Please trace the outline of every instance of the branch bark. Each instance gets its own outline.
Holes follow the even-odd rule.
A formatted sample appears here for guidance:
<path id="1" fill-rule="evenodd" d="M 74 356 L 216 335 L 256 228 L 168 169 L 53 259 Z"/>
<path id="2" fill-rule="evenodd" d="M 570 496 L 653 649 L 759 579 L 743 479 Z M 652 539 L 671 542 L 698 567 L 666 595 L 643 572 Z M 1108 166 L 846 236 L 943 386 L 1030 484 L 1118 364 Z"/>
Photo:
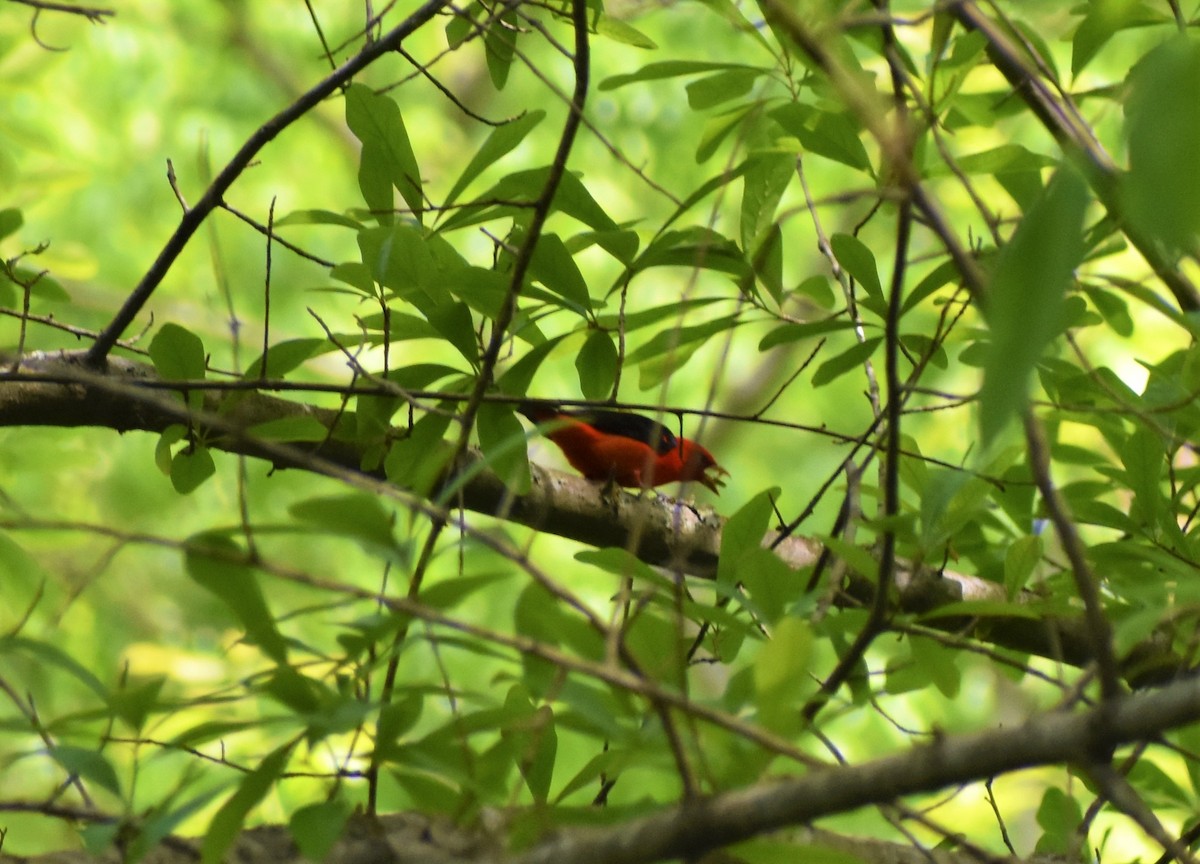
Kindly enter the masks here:
<path id="1" fill-rule="evenodd" d="M 0 427 L 91 427 L 160 433 L 172 424 L 193 423 L 211 448 L 268 460 L 275 466 L 327 473 L 322 466 L 331 465 L 342 471 L 361 472 L 363 452 L 354 441 L 333 436 L 319 445 L 281 445 L 255 437 L 254 426 L 275 420 L 307 415 L 332 430 L 339 412 L 254 391 L 225 392 L 205 391 L 202 411 L 192 414 L 171 390 L 181 388 L 159 379 L 151 365 L 111 356 L 102 370 L 91 368 L 85 351 L 37 352 L 20 358 L 16 371 L 0 374 Z M 596 485 L 576 476 L 532 465 L 533 481 L 530 492 L 516 495 L 483 463 L 481 454 L 469 450 L 460 460 L 454 473 L 466 477 L 460 500 L 466 509 L 596 547 L 630 548 L 641 561 L 688 575 L 711 579 L 716 571 L 725 519 L 711 509 L 650 495 L 640 496 L 623 492 L 607 498 Z M 1007 599 L 1000 585 L 967 574 L 907 566 L 900 561 L 895 581 L 897 607 L 903 612 L 932 615 L 929 625 L 1003 647 L 1083 667 L 1094 660 L 1087 629 L 1081 617 L 1038 614 L 1035 597 L 1028 597 L 1028 611 L 975 613 L 965 602 L 1004 603 Z M 1178 674 L 1181 664 L 1166 637 L 1151 637 L 1123 658 L 1121 672 L 1135 686 L 1164 682 Z M 774 551 L 796 572 L 813 565 L 822 551 L 821 543 L 808 537 L 787 537 Z M 837 602 L 848 607 L 867 603 L 873 595 L 873 582 L 863 574 L 851 574 Z M 762 540 L 768 548 L 777 536 L 771 531 Z M 379 469 L 367 475 L 377 480 L 386 479 Z M 803 591 L 803 580 L 797 575 L 796 595 Z"/>
<path id="2" fill-rule="evenodd" d="M 479 828 L 471 833 L 423 816 L 398 814 L 373 823 L 354 819 L 327 860 L 338 862 L 485 862 L 513 864 L 641 864 L 699 855 L 770 832 L 873 804 L 879 804 L 1032 767 L 1064 763 L 1087 767 L 1097 754 L 1125 744 L 1152 739 L 1173 728 L 1200 721 L 1200 680 L 1191 678 L 1148 693 L 1122 697 L 1092 709 L 1074 713 L 1046 712 L 1019 726 L 945 738 L 860 765 L 837 766 L 672 806 L 650 815 L 599 828 L 574 828 L 552 834 L 523 854 L 504 854 L 506 830 L 504 813 L 485 813 Z M 299 860 L 286 828 L 271 827 L 244 832 L 231 858 L 251 864 Z M 196 852 L 189 842 L 175 841 L 143 860 L 155 864 L 195 860 Z M 70 853 L 35 859 L 41 864 L 70 862 Z M 31 860 L 0 856 L 0 864 Z"/>

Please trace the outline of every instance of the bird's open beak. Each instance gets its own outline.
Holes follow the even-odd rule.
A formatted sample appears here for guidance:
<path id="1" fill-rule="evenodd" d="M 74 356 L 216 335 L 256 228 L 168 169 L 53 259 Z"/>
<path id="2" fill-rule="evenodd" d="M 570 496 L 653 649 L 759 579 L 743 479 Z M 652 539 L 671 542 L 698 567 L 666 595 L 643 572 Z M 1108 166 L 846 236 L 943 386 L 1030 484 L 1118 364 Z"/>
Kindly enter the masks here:
<path id="1" fill-rule="evenodd" d="M 696 479 L 716 494 L 720 494 L 719 487 L 725 486 L 725 481 L 720 477 L 725 476 L 729 476 L 729 472 L 719 465 L 713 464 L 707 468 L 705 473 Z M 713 472 L 712 477 L 708 473 L 709 471 Z"/>

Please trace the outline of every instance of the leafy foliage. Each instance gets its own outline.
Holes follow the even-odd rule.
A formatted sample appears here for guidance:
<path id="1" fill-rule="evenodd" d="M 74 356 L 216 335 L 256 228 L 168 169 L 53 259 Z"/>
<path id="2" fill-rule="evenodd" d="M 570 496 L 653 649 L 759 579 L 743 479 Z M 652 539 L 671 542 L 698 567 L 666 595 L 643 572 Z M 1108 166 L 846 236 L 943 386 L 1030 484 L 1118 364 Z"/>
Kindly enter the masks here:
<path id="1" fill-rule="evenodd" d="M 876 5 L 700 2 L 641 11 L 581 2 L 388 8 L 363 34 L 361 13 L 268 3 L 124 12 L 102 30 L 45 9 L 29 34 L 17 3 L 0 9 L 5 61 L 28 76 L 0 75 L 0 178 L 0 304 L 13 360 L 0 381 L 0 421 L 6 428 L 0 546 L 0 809 L 20 810 L 0 841 L 18 855 L 76 843 L 136 859 L 173 830 L 200 834 L 203 861 L 221 861 L 250 822 L 283 821 L 308 858 L 325 857 L 355 809 L 437 811 L 466 825 L 488 807 L 517 812 L 508 842 L 518 852 L 580 821 L 628 822 L 675 804 L 893 754 L 925 740 L 988 729 L 1182 675 L 1195 654 L 1199 501 L 1196 323 L 1198 49 L 1184 18 L 1143 3 Z M 842 828 L 954 844 L 964 836 L 992 853 L 1141 858 L 1190 830 L 1200 793 L 1194 728 L 1162 729 L 1096 763 L 996 782 L 991 808 L 960 798 L 894 801 Z M 634 407 L 711 448 L 734 477 L 718 508 L 608 490 L 565 505 L 539 466 L 563 464 L 514 411 L 525 397 Z M 833 853 L 783 834 L 732 848 L 745 861 Z M 256 161 L 223 196 L 203 192 L 253 128 Z M 329 97 L 288 126 L 278 107 L 324 79 Z M 39 379 L 50 353 L 83 344 L 89 356 Z M 130 303 L 144 333 L 106 331 L 121 305 Z M 157 446 L 129 434 L 116 443 L 88 425 L 156 432 Z M 38 42 L 71 44 L 68 60 L 55 65 Z M 146 166 L 172 155 L 171 188 Z M 200 164 L 182 164 L 207 128 Z M 106 105 L 82 94 L 134 94 Z M 61 814 L 91 823 L 78 836 Z"/>

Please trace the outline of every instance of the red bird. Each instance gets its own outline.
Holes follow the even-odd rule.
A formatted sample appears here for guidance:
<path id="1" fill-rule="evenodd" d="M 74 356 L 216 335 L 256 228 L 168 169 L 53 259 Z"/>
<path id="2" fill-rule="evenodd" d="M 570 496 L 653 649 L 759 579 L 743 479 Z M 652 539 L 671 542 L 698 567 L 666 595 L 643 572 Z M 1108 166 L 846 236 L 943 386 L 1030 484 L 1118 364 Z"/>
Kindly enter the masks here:
<path id="1" fill-rule="evenodd" d="M 545 433 L 563 452 L 568 462 L 586 478 L 595 481 L 612 481 L 621 486 L 635 488 L 651 487 L 678 481 L 697 481 L 718 494 L 723 481 L 718 475 L 729 475 L 704 447 L 688 439 L 676 436 L 662 424 L 638 414 L 594 409 L 568 411 L 549 404 L 523 403 L 517 410 L 532 422 L 546 425 Z"/>

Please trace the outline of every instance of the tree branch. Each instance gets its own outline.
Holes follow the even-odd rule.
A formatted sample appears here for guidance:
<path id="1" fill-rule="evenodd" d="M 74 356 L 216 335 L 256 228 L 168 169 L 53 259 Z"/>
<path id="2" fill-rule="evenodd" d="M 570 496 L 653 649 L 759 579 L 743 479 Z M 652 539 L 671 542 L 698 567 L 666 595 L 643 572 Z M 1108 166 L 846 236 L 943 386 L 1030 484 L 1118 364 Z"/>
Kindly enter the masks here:
<path id="1" fill-rule="evenodd" d="M 893 756 L 862 764 L 814 771 L 802 777 L 758 785 L 679 806 L 612 828 L 574 831 L 542 843 L 516 860 L 517 864 L 641 864 L 691 856 L 775 830 L 872 804 L 888 803 L 908 795 L 986 779 L 992 776 L 1031 767 L 1063 763 L 1088 765 L 1092 754 L 1108 747 L 1151 738 L 1169 729 L 1200 720 L 1200 681 L 1188 679 L 1151 693 L 1122 698 L 1099 708 L 1073 714 L 1044 713 L 1017 727 L 944 738 Z"/>
<path id="2" fill-rule="evenodd" d="M 0 427 L 91 427 L 160 433 L 172 424 L 194 423 L 211 449 L 263 459 L 275 466 L 331 474 L 324 466 L 361 474 L 363 452 L 355 441 L 335 434 L 340 412 L 255 392 L 205 391 L 202 411 L 192 414 L 147 364 L 119 357 L 110 358 L 104 373 L 89 368 L 86 351 L 33 353 L 21 358 L 17 371 L 0 375 Z M 478 451 L 467 451 L 454 467 L 453 475 L 466 478 L 461 491 L 464 508 L 592 546 L 626 548 L 636 534 L 636 556 L 644 562 L 704 578 L 715 576 L 725 519 L 712 510 L 661 497 L 623 492 L 606 499 L 598 486 L 579 477 L 533 465 L 531 491 L 515 495 L 486 465 Z M 1007 601 L 1002 585 L 952 570 L 913 569 L 897 560 L 895 603 L 901 611 L 925 616 L 926 625 L 970 635 L 985 642 L 1082 667 L 1093 661 L 1093 643 L 1083 618 L 1041 613 L 1030 595 L 1024 608 L 1014 605 L 1011 612 L 995 609 Z M 1182 667 L 1165 633 L 1141 643 L 1121 661 L 1121 673 L 1135 687 L 1170 680 Z M 304 415 L 335 431 L 322 443 L 284 445 L 259 439 L 253 431 L 258 424 Z M 817 540 L 789 536 L 773 549 L 795 572 L 813 566 L 823 548 Z M 872 602 L 874 580 L 852 572 L 836 602 L 852 608 Z M 761 541 L 769 549 L 779 536 L 771 531 Z M 971 608 L 971 602 L 990 604 L 985 615 Z M 797 573 L 796 595 L 803 592 L 803 577 Z M 367 476 L 387 480 L 381 468 Z"/>
<path id="3" fill-rule="evenodd" d="M 88 361 L 93 367 L 101 366 L 125 329 L 129 326 L 156 289 L 192 236 L 209 214 L 223 203 L 223 196 L 263 147 L 290 125 L 351 80 L 354 76 L 383 55 L 392 51 L 406 38 L 430 20 L 449 4 L 450 0 L 429 0 L 411 15 L 377 41 L 370 42 L 357 54 L 256 130 L 215 178 L 196 205 L 185 212 L 179 224 L 151 266 L 88 351 Z"/>

